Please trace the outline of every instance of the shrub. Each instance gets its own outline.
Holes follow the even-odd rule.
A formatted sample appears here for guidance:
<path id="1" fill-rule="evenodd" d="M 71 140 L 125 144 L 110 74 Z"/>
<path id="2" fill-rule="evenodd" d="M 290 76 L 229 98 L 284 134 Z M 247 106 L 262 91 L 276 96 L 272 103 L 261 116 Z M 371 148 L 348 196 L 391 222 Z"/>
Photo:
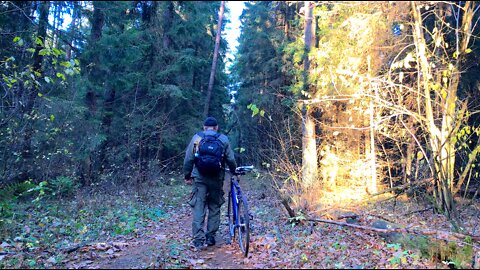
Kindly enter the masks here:
<path id="1" fill-rule="evenodd" d="M 59 197 L 69 196 L 73 194 L 77 189 L 78 188 L 78 184 L 71 178 L 66 176 L 59 176 L 56 178 L 51 180 L 50 185 L 51 188 L 53 192 L 52 195 L 55 196 L 61 196 Z"/>

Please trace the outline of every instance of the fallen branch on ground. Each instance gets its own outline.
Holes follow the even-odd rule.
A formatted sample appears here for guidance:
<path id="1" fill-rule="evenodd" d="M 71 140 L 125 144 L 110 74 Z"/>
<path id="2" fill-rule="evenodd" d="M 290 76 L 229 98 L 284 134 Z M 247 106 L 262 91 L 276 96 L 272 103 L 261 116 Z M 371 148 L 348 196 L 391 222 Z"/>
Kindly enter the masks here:
<path id="1" fill-rule="evenodd" d="M 364 230 L 382 233 L 402 233 L 420 235 L 428 236 L 433 237 L 440 240 L 459 242 L 458 240 L 464 240 L 469 236 L 473 241 L 480 242 L 480 236 L 467 235 L 463 234 L 445 231 L 435 230 L 425 230 L 405 228 L 401 228 L 383 229 L 353 224 L 349 224 L 349 223 L 330 220 L 320 219 L 307 219 L 308 221 L 315 222 L 327 223 L 342 226 L 346 226 Z M 460 243 L 471 246 L 479 250 L 480 250 L 480 246 L 475 245 L 460 241 Z"/>
<path id="2" fill-rule="evenodd" d="M 9 255 L 15 255 L 18 253 L 14 252 L 0 252 L 0 256 Z"/>
<path id="3" fill-rule="evenodd" d="M 90 242 L 85 242 L 81 243 L 72 247 L 69 247 L 61 249 L 62 252 L 67 253 L 71 253 L 77 250 L 86 246 L 90 245 Z"/>
<path id="4" fill-rule="evenodd" d="M 296 216 L 294 211 L 290 206 L 288 203 L 287 199 L 283 198 L 282 197 L 281 203 L 283 204 L 287 211 L 290 217 L 290 218 L 294 218 Z"/>

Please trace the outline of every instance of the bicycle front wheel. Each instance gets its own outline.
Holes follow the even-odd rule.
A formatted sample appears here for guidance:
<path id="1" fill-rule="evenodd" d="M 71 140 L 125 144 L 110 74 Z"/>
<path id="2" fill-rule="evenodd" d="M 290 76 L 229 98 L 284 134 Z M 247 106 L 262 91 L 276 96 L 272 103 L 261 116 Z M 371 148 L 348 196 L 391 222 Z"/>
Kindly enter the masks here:
<path id="1" fill-rule="evenodd" d="M 239 237 L 238 238 L 240 247 L 246 258 L 248 255 L 248 253 L 250 237 L 249 232 L 250 234 L 249 219 L 249 211 L 247 202 L 245 197 L 242 196 L 237 207 L 238 218 L 240 223 L 239 225 L 238 232 Z"/>
<path id="2" fill-rule="evenodd" d="M 230 243 L 233 242 L 233 241 L 235 237 L 235 223 L 233 209 L 233 204 L 232 200 L 233 200 L 231 191 L 230 193 L 229 191 L 228 198 L 228 208 L 227 212 L 228 226 L 228 231 L 230 239 Z"/>

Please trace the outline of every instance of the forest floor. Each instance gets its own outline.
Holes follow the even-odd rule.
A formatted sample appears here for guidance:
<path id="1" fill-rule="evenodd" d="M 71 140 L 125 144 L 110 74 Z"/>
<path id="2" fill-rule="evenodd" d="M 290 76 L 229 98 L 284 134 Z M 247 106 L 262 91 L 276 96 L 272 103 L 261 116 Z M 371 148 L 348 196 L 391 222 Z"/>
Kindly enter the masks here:
<path id="1" fill-rule="evenodd" d="M 184 185 L 178 176 L 169 176 L 168 185 L 161 183 L 151 183 L 143 187 L 141 192 L 126 191 L 117 187 L 104 194 L 84 190 L 76 195 L 75 200 L 65 199 L 62 204 L 34 208 L 24 205 L 25 212 L 30 213 L 18 217 L 16 237 L 0 239 L 0 268 L 70 268 L 74 269 L 121 268 L 226 268 L 231 269 L 254 268 L 335 268 L 339 269 L 400 268 L 448 268 L 445 261 L 439 260 L 433 251 L 424 250 L 417 244 L 410 245 L 389 240 L 376 233 L 338 225 L 311 222 L 291 223 L 284 208 L 264 182 L 245 176 L 241 184 L 248 198 L 252 216 L 250 253 L 247 258 L 242 255 L 237 243 L 227 244 L 227 225 L 225 215 L 226 203 L 222 208 L 222 221 L 216 245 L 196 252 L 189 247 L 191 239 L 191 208 L 186 203 L 191 187 Z M 370 226 L 374 218 L 381 217 L 397 224 L 414 224 L 419 227 L 449 230 L 449 224 L 442 215 L 433 215 L 431 211 L 419 211 L 425 208 L 410 202 L 397 200 L 395 204 L 391 201 L 354 209 L 355 214 L 360 214 L 359 224 Z M 469 229 L 474 231 L 478 223 L 478 206 L 472 204 L 463 212 Z M 452 260 L 459 266 L 472 267 L 471 258 L 463 262 Z M 478 261 L 480 251 L 474 249 L 474 258 Z M 459 251 L 468 247 L 454 246 Z M 427 239 L 426 246 L 432 245 Z"/>

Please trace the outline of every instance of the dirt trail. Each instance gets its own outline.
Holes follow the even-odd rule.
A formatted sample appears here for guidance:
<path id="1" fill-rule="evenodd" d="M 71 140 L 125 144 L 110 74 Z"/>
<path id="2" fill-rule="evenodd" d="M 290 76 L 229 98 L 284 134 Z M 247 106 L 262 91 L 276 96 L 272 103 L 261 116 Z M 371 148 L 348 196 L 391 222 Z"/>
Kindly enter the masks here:
<path id="1" fill-rule="evenodd" d="M 222 205 L 222 212 L 220 229 L 216 237 L 217 244 L 212 247 L 206 247 L 202 250 L 194 251 L 190 248 L 192 213 L 190 206 L 183 202 L 182 205 L 168 210 L 165 220 L 150 223 L 143 234 L 128 238 L 121 238 L 105 243 L 98 243 L 90 244 L 90 248 L 79 249 L 79 254 L 65 267 L 70 268 L 111 269 L 166 268 L 213 268 L 232 269 L 253 268 L 242 254 L 237 244 L 227 244 L 227 227 L 225 214 L 226 204 Z M 248 193 L 249 186 L 243 183 L 245 192 Z M 184 202 L 189 194 L 186 194 Z M 252 240 L 256 237 L 252 234 Z"/>
<path id="2" fill-rule="evenodd" d="M 175 216 L 161 223 L 155 224 L 151 234 L 146 240 L 139 240 L 133 245 L 126 249 L 116 258 L 99 263 L 98 268 L 116 269 L 129 268 L 169 268 L 176 264 L 179 266 L 197 268 L 220 268 L 233 269 L 244 268 L 244 265 L 237 263 L 242 260 L 240 252 L 235 250 L 236 246 L 226 244 L 225 240 L 226 226 L 222 226 L 221 231 L 221 235 L 217 235 L 217 245 L 212 247 L 207 247 L 203 250 L 197 251 L 193 251 L 189 246 L 191 238 L 191 222 L 192 220 L 190 207 L 182 204 L 182 209 L 175 209 Z"/>
<path id="3" fill-rule="evenodd" d="M 166 218 L 157 222 L 152 222 L 135 236 L 119 238 L 106 243 L 95 243 L 71 253 L 66 268 L 115 269 L 161 268 L 228 269 L 259 268 L 402 268 L 446 268 L 441 264 L 435 264 L 424 258 L 420 258 L 416 252 L 402 249 L 399 244 L 391 245 L 376 234 L 325 224 L 313 224 L 295 225 L 287 223 L 285 211 L 282 206 L 267 189 L 262 182 L 254 179 L 246 179 L 241 182 L 242 188 L 249 201 L 250 212 L 253 217 L 251 224 L 251 238 L 249 256 L 245 259 L 237 243 L 227 244 L 227 227 L 225 214 L 226 204 L 222 206 L 221 226 L 216 238 L 218 245 L 199 251 L 194 251 L 190 248 L 192 215 L 190 206 L 186 204 L 188 193 L 181 200 L 181 205 L 166 207 Z"/>

